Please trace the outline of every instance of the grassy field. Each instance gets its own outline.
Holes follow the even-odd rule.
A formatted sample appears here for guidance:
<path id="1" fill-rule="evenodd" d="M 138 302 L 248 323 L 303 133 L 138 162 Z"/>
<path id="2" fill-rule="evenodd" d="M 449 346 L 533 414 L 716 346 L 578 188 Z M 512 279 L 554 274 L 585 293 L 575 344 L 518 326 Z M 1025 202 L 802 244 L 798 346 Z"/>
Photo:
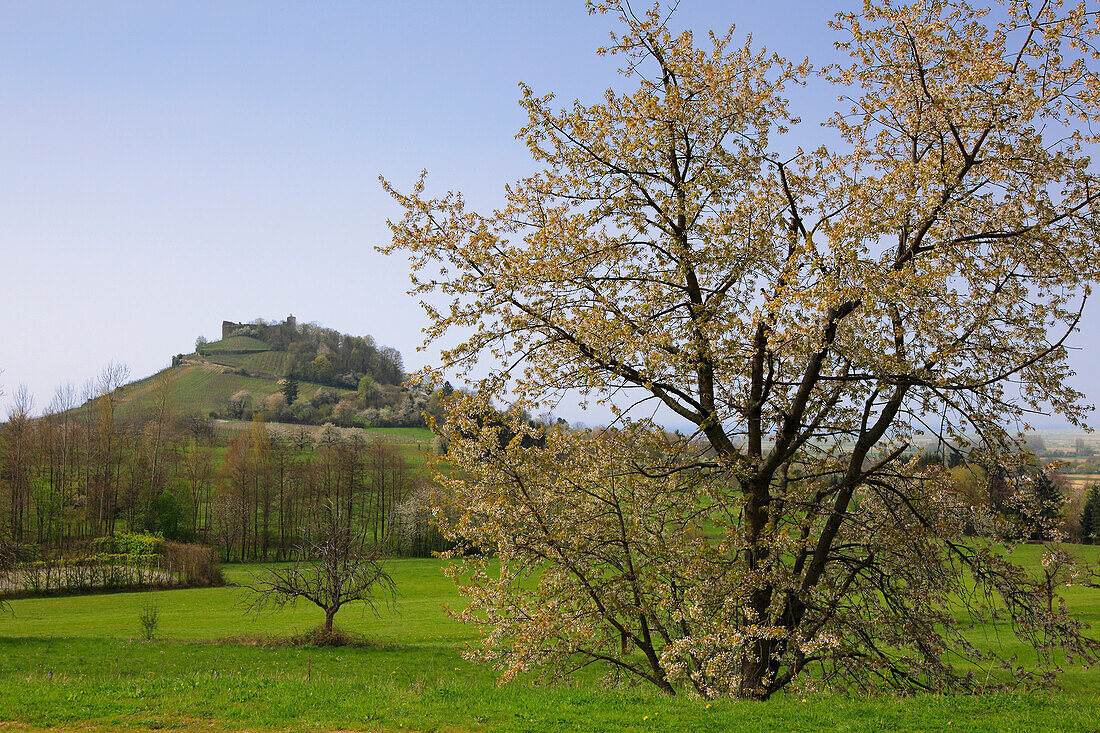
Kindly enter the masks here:
<path id="1" fill-rule="evenodd" d="M 249 392 L 257 409 L 262 408 L 264 398 L 281 391 L 277 380 L 253 377 L 232 373 L 229 368 L 207 363 L 197 364 L 186 364 L 169 370 L 171 379 L 169 391 L 173 412 L 178 415 L 191 415 L 206 416 L 212 411 L 224 413 L 230 396 L 241 390 Z M 153 409 L 155 392 L 162 372 L 123 387 L 119 395 L 120 399 L 116 411 L 120 417 L 137 417 Z M 300 383 L 299 390 L 300 398 L 308 400 L 322 387 L 316 384 Z M 342 396 L 355 393 L 350 390 L 335 390 Z"/>
<path id="2" fill-rule="evenodd" d="M 357 434 L 367 438 L 374 436 L 382 436 L 401 444 L 417 444 L 430 448 L 434 435 L 429 428 L 393 427 L 349 428 L 333 427 L 335 431 L 344 438 L 350 438 Z M 303 430 L 316 440 L 327 426 L 301 425 L 289 423 L 267 422 L 266 427 L 270 434 L 285 438 L 293 436 Z M 251 421 L 218 419 L 214 423 L 217 429 L 238 432 L 251 430 L 252 425 Z"/>
<path id="3" fill-rule="evenodd" d="M 14 616 L 0 618 L 0 722 L 0 730 L 72 729 L 277 730 L 562 731 L 628 730 L 633 731 L 1100 731 L 1100 671 L 1072 669 L 1062 678 L 1062 692 L 971 697 L 851 698 L 835 695 L 781 696 L 766 703 L 714 702 L 667 698 L 645 687 L 606 686 L 593 669 L 564 684 L 531 677 L 500 688 L 491 669 L 461 660 L 459 649 L 476 641 L 470 629 L 449 619 L 441 606 L 460 602 L 435 560 L 399 560 L 393 564 L 400 591 L 396 606 L 375 617 L 350 607 L 339 614 L 338 624 L 370 641 L 366 647 L 321 648 L 259 644 L 258 640 L 289 636 L 310 629 L 320 621 L 320 612 L 305 605 L 279 612 L 247 613 L 248 592 L 236 587 L 14 601 Z M 1072 588 L 1066 594 L 1071 606 L 1095 628 L 1100 622 L 1100 589 Z M 139 642 L 138 614 L 150 598 L 160 609 L 160 639 Z M 246 583 L 262 566 L 231 566 L 227 573 L 233 582 Z M 1031 564 L 1039 559 L 1035 548 L 1022 548 L 1021 557 Z M 987 639 L 1008 641 L 988 628 Z"/>
<path id="4" fill-rule="evenodd" d="M 1100 474 L 1063 474 L 1064 479 L 1075 489 L 1086 489 L 1093 485 L 1100 485 Z"/>
<path id="5" fill-rule="evenodd" d="M 427 428 L 344 428 L 282 423 L 266 423 L 265 427 L 273 437 L 293 441 L 300 432 L 305 432 L 316 442 L 325 430 L 333 430 L 345 440 L 357 435 L 369 441 L 378 437 L 394 443 L 402 458 L 415 468 L 423 469 L 428 458 L 432 455 L 434 434 Z M 246 433 L 252 429 L 252 423 L 248 421 L 216 420 L 215 424 L 218 430 L 235 433 Z M 219 461 L 224 457 L 220 454 Z"/>
<path id="6" fill-rule="evenodd" d="M 247 336 L 235 336 L 206 344 L 202 347 L 203 354 L 210 354 L 230 352 L 255 351 L 265 351 L 271 348 L 266 343 L 258 339 Z"/>
<path id="7" fill-rule="evenodd" d="M 244 354 L 236 354 L 214 355 L 207 357 L 208 361 L 219 364 L 247 369 L 251 371 L 274 375 L 281 377 L 286 375 L 289 362 L 289 354 L 284 351 L 264 351 Z"/>
<path id="8" fill-rule="evenodd" d="M 248 391 L 257 403 L 262 403 L 263 398 L 278 391 L 278 385 L 274 381 L 254 378 L 231 373 L 222 368 L 207 364 L 188 364 L 170 370 L 171 381 L 169 391 L 173 411 L 178 414 L 192 414 L 204 416 L 212 410 L 224 412 L 229 397 L 240 390 Z M 126 417 L 137 416 L 153 408 L 155 393 L 158 387 L 158 374 L 126 386 L 121 391 L 117 411 L 120 416 Z"/>

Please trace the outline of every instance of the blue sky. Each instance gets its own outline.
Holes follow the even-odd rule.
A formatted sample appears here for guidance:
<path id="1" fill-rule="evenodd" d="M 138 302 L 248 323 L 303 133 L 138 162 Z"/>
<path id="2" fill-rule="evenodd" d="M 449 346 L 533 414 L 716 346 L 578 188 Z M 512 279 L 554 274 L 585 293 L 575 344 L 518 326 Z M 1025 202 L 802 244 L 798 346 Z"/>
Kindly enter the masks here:
<path id="1" fill-rule="evenodd" d="M 411 368 L 430 360 L 433 352 L 416 352 L 424 319 L 407 290 L 406 262 L 374 253 L 373 247 L 389 238 L 385 220 L 399 213 L 377 183 L 379 174 L 406 186 L 426 167 L 437 190 L 461 189 L 475 206 L 492 206 L 506 182 L 530 171 L 526 150 L 513 136 L 523 122 L 517 82 L 557 94 L 560 101 L 597 100 L 603 89 L 617 83 L 615 60 L 594 56 L 612 24 L 609 17 L 588 17 L 581 0 L 523 2 L 0 2 L 0 382 L 8 393 L 24 382 L 43 407 L 59 383 L 84 383 L 110 361 L 127 363 L 136 378 L 166 366 L 172 354 L 191 351 L 197 335 L 216 338 L 221 320 L 283 319 L 288 313 L 400 349 Z M 682 0 L 675 24 L 701 31 L 737 26 L 786 56 L 836 60 L 827 23 L 834 9 L 809 2 L 729 2 Z M 1080 373 L 1090 372 L 1098 352 L 1100 308 L 1092 307 L 1072 361 Z M 823 119 L 833 103 L 832 91 L 809 89 L 794 99 L 807 120 Z M 1080 379 L 1091 401 L 1100 395 L 1096 379 Z M 562 406 L 567 419 L 584 418 Z"/>

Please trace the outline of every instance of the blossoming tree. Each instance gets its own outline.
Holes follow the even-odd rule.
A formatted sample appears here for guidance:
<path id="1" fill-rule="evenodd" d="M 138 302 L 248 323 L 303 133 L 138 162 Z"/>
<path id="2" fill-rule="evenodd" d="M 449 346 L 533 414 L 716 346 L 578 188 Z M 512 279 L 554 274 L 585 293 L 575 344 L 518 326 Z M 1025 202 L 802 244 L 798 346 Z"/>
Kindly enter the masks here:
<path id="1" fill-rule="evenodd" d="M 720 35 L 698 48 L 691 33 L 673 33 L 662 7 L 637 15 L 625 1 L 589 5 L 619 16 L 623 28 L 600 53 L 620 56 L 631 93 L 608 91 L 602 103 L 555 109 L 552 97 L 523 89 L 529 123 L 521 132 L 541 171 L 508 187 L 504 206 L 487 214 L 467 210 L 460 195 L 429 196 L 422 178 L 409 193 L 385 185 L 406 210 L 384 252 L 407 251 L 430 320 L 429 341 L 458 329 L 441 367 L 469 371 L 480 358 L 495 357 L 502 366 L 457 401 L 445 429 L 453 464 L 448 532 L 500 560 L 469 553 L 459 578 L 470 603 L 466 618 L 487 628 L 483 654 L 510 675 L 540 665 L 576 666 L 598 661 L 671 692 L 765 698 L 789 685 L 943 690 L 976 689 L 1010 678 L 976 673 L 997 666 L 996 655 L 967 641 L 965 622 L 1004 614 L 1038 652 L 1039 668 L 1019 672 L 1041 678 L 1056 649 L 1090 662 L 1097 647 L 1025 572 L 984 542 L 963 537 L 989 520 L 952 491 L 941 468 L 916 468 L 913 437 L 923 430 L 998 465 L 1014 460 L 1018 446 L 1003 426 L 1044 408 L 1081 423 L 1080 395 L 1067 385 L 1066 344 L 1098 273 L 1099 186 L 1087 154 L 1100 114 L 1096 12 L 1087 4 L 1008 2 L 992 13 L 963 1 L 921 0 L 904 6 L 868 0 L 859 14 L 839 14 L 833 26 L 852 64 L 819 72 Z M 549 430 L 535 442 L 525 420 L 490 418 L 494 398 L 536 408 L 570 390 L 615 405 L 616 425 L 597 434 Z M 839 144 L 780 156 L 792 124 L 785 94 L 807 80 L 834 84 L 852 100 L 829 120 Z M 643 417 L 656 403 L 696 428 L 691 436 L 671 436 Z"/>

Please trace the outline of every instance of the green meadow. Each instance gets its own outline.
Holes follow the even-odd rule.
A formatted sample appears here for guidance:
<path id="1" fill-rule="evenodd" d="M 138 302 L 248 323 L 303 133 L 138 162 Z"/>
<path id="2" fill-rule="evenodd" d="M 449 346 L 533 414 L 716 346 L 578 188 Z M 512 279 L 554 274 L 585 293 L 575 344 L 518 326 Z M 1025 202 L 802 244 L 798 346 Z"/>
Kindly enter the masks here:
<path id="1" fill-rule="evenodd" d="M 227 367 L 210 362 L 184 365 L 170 369 L 171 379 L 168 388 L 173 414 L 205 416 L 212 412 L 224 412 L 227 401 L 235 393 L 242 390 L 250 393 L 256 405 L 261 406 L 265 398 L 280 391 L 280 386 L 276 379 L 242 375 L 227 371 Z M 129 384 L 121 389 L 119 402 L 115 412 L 121 417 L 139 417 L 152 411 L 161 373 Z M 307 400 L 313 397 L 322 386 L 308 383 L 300 383 L 299 398 Z M 349 390 L 335 390 L 341 397 L 355 393 Z"/>
<path id="2" fill-rule="evenodd" d="M 473 630 L 450 619 L 443 606 L 462 603 L 440 571 L 440 560 L 394 560 L 398 596 L 394 606 L 375 616 L 352 606 L 341 611 L 336 624 L 364 640 L 360 645 L 323 648 L 287 645 L 284 639 L 315 627 L 321 612 L 305 604 L 279 611 L 249 612 L 246 585 L 264 566 L 228 566 L 230 587 L 15 600 L 12 615 L 0 616 L 0 730 L 196 730 L 636 731 L 1100 731 L 1100 671 L 1069 668 L 1056 691 L 981 696 L 849 697 L 836 694 L 778 696 L 767 703 L 713 702 L 666 697 L 650 689 L 605 679 L 603 671 L 588 669 L 563 682 L 534 674 L 500 687 L 493 669 L 462 660 L 460 650 L 478 641 Z M 1100 589 L 1074 586 L 1063 594 L 1075 613 L 1096 629 L 1100 627 Z M 973 632 L 983 644 L 1002 645 L 1006 653 L 1026 654 L 1003 629 L 989 627 Z M 150 600 L 159 610 L 158 638 L 150 642 L 140 640 L 139 614 Z M 1037 565 L 1038 547 L 1017 549 L 1021 562 Z"/>
<path id="3" fill-rule="evenodd" d="M 201 347 L 202 354 L 213 354 L 236 353 L 251 351 L 264 351 L 270 348 L 264 341 L 248 336 L 231 336 L 231 337 L 208 343 Z"/>

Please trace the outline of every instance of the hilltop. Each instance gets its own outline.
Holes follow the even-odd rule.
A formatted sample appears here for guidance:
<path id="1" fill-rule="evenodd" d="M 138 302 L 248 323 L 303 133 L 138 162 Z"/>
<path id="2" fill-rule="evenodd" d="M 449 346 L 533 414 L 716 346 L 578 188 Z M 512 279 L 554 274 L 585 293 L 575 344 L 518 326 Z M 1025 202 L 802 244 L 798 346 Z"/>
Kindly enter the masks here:
<path id="1" fill-rule="evenodd" d="M 352 336 L 315 324 L 299 324 L 292 315 L 282 322 L 274 323 L 258 319 L 250 323 L 222 322 L 221 339 L 211 342 L 199 336 L 193 352 L 174 355 L 170 368 L 118 388 L 114 393 L 117 415 L 134 418 L 153 413 L 162 402 L 178 417 L 249 419 L 258 411 L 270 420 L 307 424 L 333 423 L 341 426 L 422 427 L 422 413 L 427 407 L 428 395 L 401 385 L 405 378 L 402 356 L 396 349 L 377 345 L 371 336 Z"/>

